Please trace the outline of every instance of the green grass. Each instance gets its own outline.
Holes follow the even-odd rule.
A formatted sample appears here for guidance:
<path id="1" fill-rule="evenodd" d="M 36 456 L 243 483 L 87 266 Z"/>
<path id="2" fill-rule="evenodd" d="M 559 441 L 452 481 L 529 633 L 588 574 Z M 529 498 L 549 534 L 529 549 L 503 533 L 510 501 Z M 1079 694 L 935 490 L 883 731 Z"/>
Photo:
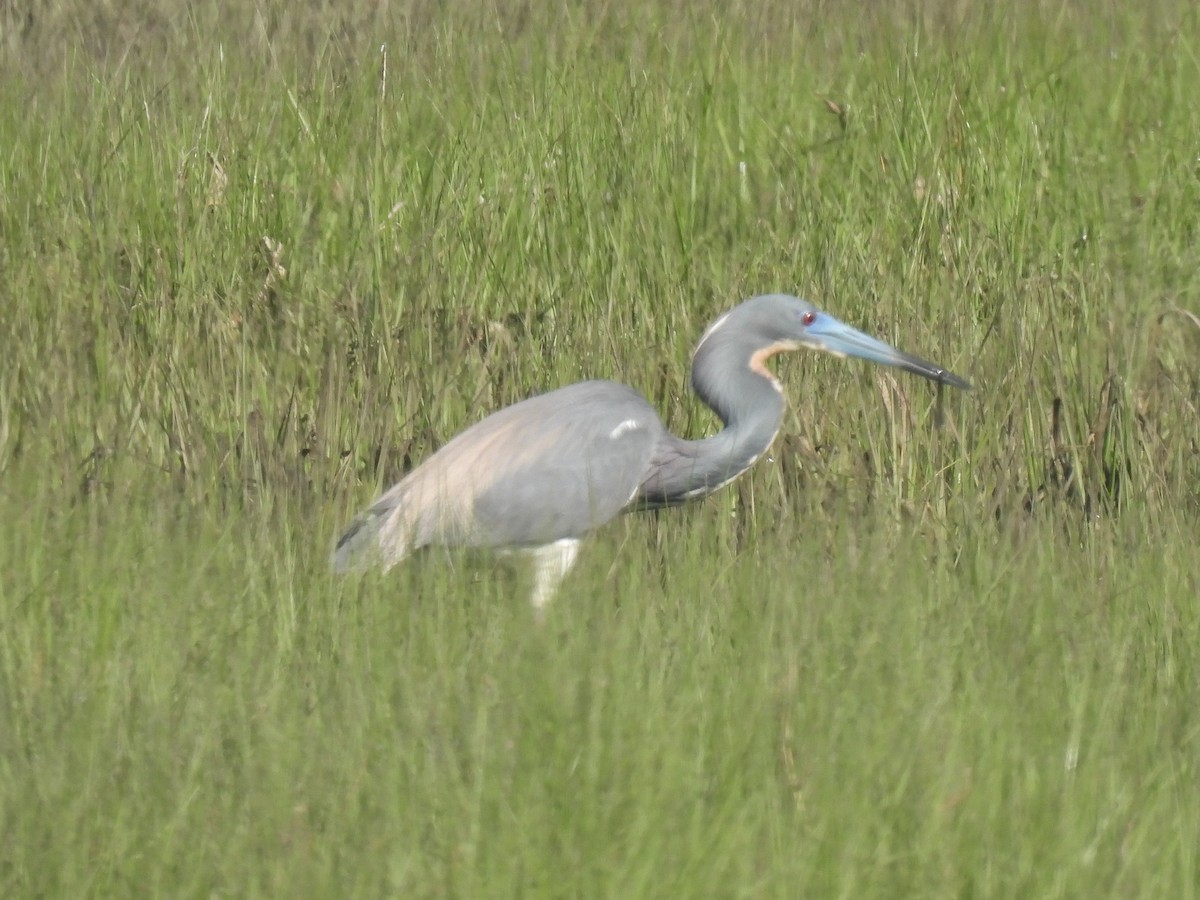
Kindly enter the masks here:
<path id="1" fill-rule="evenodd" d="M 995 13 L 947 1 L 880 9 L 797 4 L 331 5 L 141 3 L 119 6 L 62 2 L 0 9 L 0 513 L 10 525 L 0 558 L 0 896 L 1196 897 L 1200 892 L 1200 266 L 1200 18 L 1187 2 L 1023 4 Z M 972 379 L 977 391 L 938 397 L 926 383 L 835 360 L 781 360 L 790 411 L 770 459 L 704 505 L 616 522 L 593 537 L 542 628 L 534 626 L 521 567 L 434 552 L 384 577 L 335 580 L 327 560 L 339 528 L 379 489 L 490 409 L 582 377 L 612 377 L 643 389 L 673 429 L 696 436 L 715 424 L 685 389 L 689 353 L 705 323 L 740 298 L 774 289 L 803 293 L 844 319 Z"/>

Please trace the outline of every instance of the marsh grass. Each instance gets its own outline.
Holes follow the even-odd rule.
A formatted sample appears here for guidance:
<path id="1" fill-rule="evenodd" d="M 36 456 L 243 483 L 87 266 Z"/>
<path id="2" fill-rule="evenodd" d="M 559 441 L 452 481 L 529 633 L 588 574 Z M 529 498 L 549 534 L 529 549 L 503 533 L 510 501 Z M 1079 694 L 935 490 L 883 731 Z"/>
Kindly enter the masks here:
<path id="1" fill-rule="evenodd" d="M 0 11 L 0 497 L 11 538 L 0 546 L 0 894 L 7 896 L 1195 896 L 1199 880 L 1197 526 L 1200 499 L 1197 17 L 1187 4 L 1025 4 L 1001 15 L 951 3 L 857 10 L 786 4 L 697 5 L 210 7 L 148 0 L 122 8 L 64 3 Z M 542 629 L 524 604 L 528 574 L 504 561 L 431 552 L 391 575 L 336 581 L 326 568 L 331 541 L 353 510 L 467 424 L 503 404 L 582 377 L 612 377 L 642 388 L 674 430 L 699 435 L 714 423 L 685 390 L 689 352 L 706 322 L 738 298 L 776 288 L 807 294 L 843 318 L 972 378 L 978 390 L 961 396 L 836 360 L 781 360 L 791 410 L 770 459 L 702 506 L 617 522 L 595 536 Z"/>

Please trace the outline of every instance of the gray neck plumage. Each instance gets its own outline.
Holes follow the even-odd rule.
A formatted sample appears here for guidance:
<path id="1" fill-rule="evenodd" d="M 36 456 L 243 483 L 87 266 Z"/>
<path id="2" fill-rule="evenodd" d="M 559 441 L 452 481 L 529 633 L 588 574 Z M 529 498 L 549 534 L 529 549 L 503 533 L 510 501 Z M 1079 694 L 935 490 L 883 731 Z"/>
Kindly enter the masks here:
<path id="1" fill-rule="evenodd" d="M 698 348 L 693 362 L 692 383 L 697 395 L 718 414 L 725 427 L 715 436 L 698 440 L 687 440 L 668 434 L 655 453 L 651 476 L 643 483 L 635 504 L 643 509 L 672 506 L 705 496 L 726 484 L 753 464 L 770 446 L 781 424 L 784 402 L 778 383 L 758 364 L 760 370 L 751 369 L 754 347 L 712 346 L 706 341 Z"/>

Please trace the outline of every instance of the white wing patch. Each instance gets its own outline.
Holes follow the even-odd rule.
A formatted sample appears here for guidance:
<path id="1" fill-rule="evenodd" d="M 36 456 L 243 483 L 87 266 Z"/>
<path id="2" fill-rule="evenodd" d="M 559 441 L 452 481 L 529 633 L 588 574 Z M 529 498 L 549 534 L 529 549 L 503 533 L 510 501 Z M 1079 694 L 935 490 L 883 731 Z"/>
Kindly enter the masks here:
<path id="1" fill-rule="evenodd" d="M 618 424 L 610 433 L 609 438 L 615 440 L 619 438 L 626 433 L 640 429 L 641 425 L 634 419 L 626 419 Z"/>

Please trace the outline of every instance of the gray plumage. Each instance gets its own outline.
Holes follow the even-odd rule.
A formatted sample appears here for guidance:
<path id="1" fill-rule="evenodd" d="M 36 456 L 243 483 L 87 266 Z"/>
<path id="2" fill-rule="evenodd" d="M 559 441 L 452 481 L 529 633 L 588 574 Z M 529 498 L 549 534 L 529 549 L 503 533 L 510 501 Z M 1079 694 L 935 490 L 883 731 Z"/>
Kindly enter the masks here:
<path id="1" fill-rule="evenodd" d="M 704 334 L 693 357 L 692 382 L 698 396 L 716 412 L 726 427 L 712 437 L 692 441 L 670 434 L 646 399 L 630 387 L 606 381 L 587 381 L 536 396 L 498 411 L 460 433 L 381 496 L 346 529 L 333 555 L 338 571 L 373 562 L 389 569 L 415 550 L 433 544 L 526 550 L 535 558 L 534 606 L 542 609 L 572 565 L 582 536 L 627 510 L 672 506 L 703 497 L 735 478 L 768 449 L 779 428 L 785 406 L 780 385 L 764 364 L 772 354 L 805 347 L 897 367 L 958 388 L 970 388 L 966 381 L 929 362 L 901 352 L 842 323 L 800 299 L 786 295 L 767 295 L 746 301 L 715 321 Z"/>

